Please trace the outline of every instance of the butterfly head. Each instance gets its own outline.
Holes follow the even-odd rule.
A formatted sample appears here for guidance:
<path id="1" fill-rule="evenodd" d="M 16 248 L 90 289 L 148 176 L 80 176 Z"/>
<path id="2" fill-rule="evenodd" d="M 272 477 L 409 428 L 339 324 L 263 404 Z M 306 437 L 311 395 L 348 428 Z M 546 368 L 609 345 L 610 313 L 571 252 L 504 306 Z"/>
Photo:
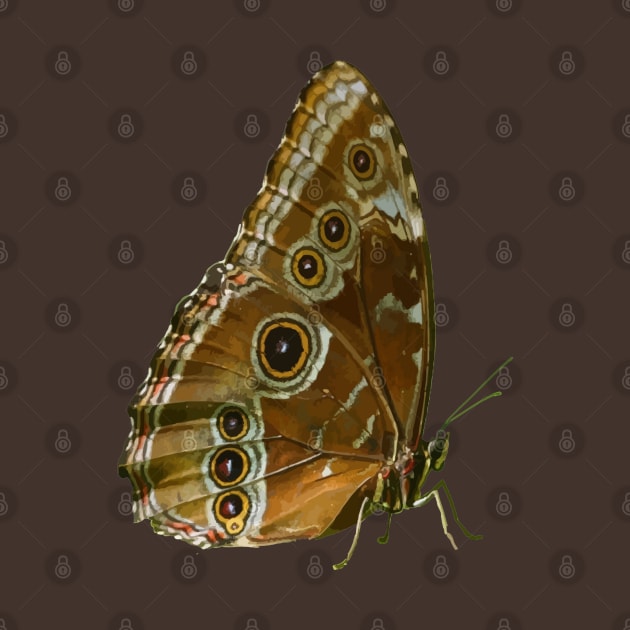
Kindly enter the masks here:
<path id="1" fill-rule="evenodd" d="M 438 430 L 434 439 L 429 442 L 428 447 L 428 453 L 430 460 L 430 468 L 437 471 L 441 470 L 444 465 L 448 453 L 449 443 L 449 433 L 443 429 Z"/>

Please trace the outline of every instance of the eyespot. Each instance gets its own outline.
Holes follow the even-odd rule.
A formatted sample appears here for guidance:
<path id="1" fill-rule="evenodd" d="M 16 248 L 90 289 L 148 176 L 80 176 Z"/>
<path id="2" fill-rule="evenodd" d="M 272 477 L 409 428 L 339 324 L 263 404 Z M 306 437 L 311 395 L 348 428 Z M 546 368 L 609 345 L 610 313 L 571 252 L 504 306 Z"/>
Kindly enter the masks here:
<path id="1" fill-rule="evenodd" d="M 300 323 L 286 319 L 268 322 L 262 329 L 258 339 L 258 353 L 261 366 L 265 374 L 269 377 L 276 380 L 285 380 L 293 378 L 303 369 L 311 350 L 311 341 L 307 329 Z"/>
<path id="2" fill-rule="evenodd" d="M 222 487 L 226 487 L 235 485 L 241 482 L 246 476 L 250 468 L 249 460 L 245 452 L 237 448 L 228 447 L 221 449 L 215 454 L 210 462 L 209 470 L 209 474 L 212 480 L 218 485 Z"/>
<path id="3" fill-rule="evenodd" d="M 229 407 L 222 410 L 218 418 L 218 428 L 222 438 L 229 440 L 237 440 L 243 437 L 248 432 L 249 426 L 249 421 L 245 413 L 240 409 L 236 407 Z"/>
<path id="4" fill-rule="evenodd" d="M 337 251 L 346 246 L 349 241 L 350 235 L 350 225 L 348 220 L 344 213 L 337 209 L 328 211 L 321 217 L 319 225 L 319 235 L 323 244 L 330 249 Z"/>
<path id="5" fill-rule="evenodd" d="M 321 284 L 325 276 L 326 270 L 324 261 L 321 255 L 313 249 L 307 248 L 302 248 L 294 253 L 292 263 L 292 272 L 297 281 L 302 285 L 308 287 L 315 287 Z"/>
<path id="6" fill-rule="evenodd" d="M 370 179 L 374 174 L 376 166 L 376 162 L 373 150 L 368 146 L 364 144 L 357 144 L 350 149 L 349 156 L 349 165 L 352 172 L 358 179 L 363 180 Z"/>
<path id="7" fill-rule="evenodd" d="M 250 502 L 248 496 L 240 490 L 232 490 L 218 496 L 214 504 L 214 510 L 216 519 L 230 535 L 237 535 L 242 532 L 245 526 L 245 522 L 250 508 Z"/>

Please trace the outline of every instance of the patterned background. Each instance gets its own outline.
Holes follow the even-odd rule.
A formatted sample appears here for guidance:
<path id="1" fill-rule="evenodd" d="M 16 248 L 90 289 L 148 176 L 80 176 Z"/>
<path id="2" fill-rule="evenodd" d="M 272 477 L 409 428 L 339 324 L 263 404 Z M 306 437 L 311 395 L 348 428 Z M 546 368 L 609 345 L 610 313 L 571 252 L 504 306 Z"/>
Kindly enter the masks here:
<path id="1" fill-rule="evenodd" d="M 628 467 L 630 376 L 628 281 L 630 277 L 629 161 L 630 149 L 630 2 L 411 0 L 177 2 L 137 0 L 35 2 L 0 0 L 0 456 L 0 620 L 6 629 L 46 627 L 131 629 L 197 627 L 256 630 L 335 627 L 384 630 L 424 627 L 501 630 L 630 627 L 629 581 L 630 471 Z M 337 58 L 353 62 L 373 81 L 393 112 L 415 164 L 432 248 L 440 323 L 429 433 L 508 355 L 515 363 L 496 381 L 506 396 L 488 403 L 454 426 L 451 454 L 444 472 L 464 522 L 486 539 L 468 543 L 455 528 L 461 551 L 450 551 L 434 506 L 395 517 L 388 546 L 376 544 L 386 519 L 375 515 L 366 523 L 356 555 L 345 571 L 332 573 L 330 563 L 344 558 L 352 534 L 256 550 L 199 551 L 131 524 L 128 485 L 117 476 L 116 463 L 129 429 L 126 407 L 179 298 L 197 284 L 207 266 L 224 255 L 244 209 L 254 196 L 299 91 L 313 70 Z"/>

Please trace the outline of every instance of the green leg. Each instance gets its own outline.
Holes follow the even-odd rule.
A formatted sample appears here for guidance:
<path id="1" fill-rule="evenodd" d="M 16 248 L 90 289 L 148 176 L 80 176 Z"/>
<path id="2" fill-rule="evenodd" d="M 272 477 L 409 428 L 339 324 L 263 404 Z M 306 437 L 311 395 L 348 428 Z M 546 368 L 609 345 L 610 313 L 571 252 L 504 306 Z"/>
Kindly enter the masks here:
<path id="1" fill-rule="evenodd" d="M 357 545 L 363 518 L 364 509 L 370 500 L 368 497 L 365 497 L 361 505 L 358 516 L 354 537 L 345 559 L 339 563 L 333 565 L 333 570 L 339 570 L 345 567 L 348 563 L 354 552 Z"/>
<path id="2" fill-rule="evenodd" d="M 479 540 L 484 537 L 481 535 L 475 535 L 470 532 L 460 520 L 455 507 L 451 494 L 445 481 L 441 479 L 427 494 L 414 503 L 414 507 L 419 507 L 428 503 L 431 499 L 435 500 L 439 510 L 444 533 L 451 543 L 454 549 L 457 549 L 454 539 L 448 530 L 448 526 L 444 509 L 440 498 L 439 491 L 443 490 L 450 507 L 455 521 L 466 537 L 471 540 Z"/>
<path id="3" fill-rule="evenodd" d="M 388 517 L 385 534 L 377 539 L 377 541 L 381 544 L 385 544 L 388 542 L 389 538 L 390 528 L 392 520 L 393 514 L 392 512 L 388 512 Z"/>

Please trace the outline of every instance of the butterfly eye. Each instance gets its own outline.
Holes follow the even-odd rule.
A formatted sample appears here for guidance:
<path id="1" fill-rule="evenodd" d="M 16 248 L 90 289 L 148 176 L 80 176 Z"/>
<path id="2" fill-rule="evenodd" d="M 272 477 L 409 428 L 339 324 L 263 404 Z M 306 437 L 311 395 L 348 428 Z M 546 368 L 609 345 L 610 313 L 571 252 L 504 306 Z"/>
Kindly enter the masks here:
<path id="1" fill-rule="evenodd" d="M 360 144 L 353 146 L 349 153 L 349 164 L 353 173 L 358 179 L 363 180 L 370 179 L 374 174 L 376 163 L 372 149 L 365 145 Z"/>
<path id="2" fill-rule="evenodd" d="M 324 245 L 336 252 L 346 246 L 349 241 L 350 233 L 350 226 L 347 218 L 339 209 L 327 211 L 322 217 L 319 224 L 319 236 Z"/>
<path id="3" fill-rule="evenodd" d="M 222 525 L 229 534 L 236 535 L 240 533 L 244 529 L 245 521 L 250 505 L 249 499 L 245 493 L 239 490 L 235 490 L 219 495 L 214 505 L 214 510 L 217 521 Z"/>
<path id="4" fill-rule="evenodd" d="M 227 440 L 237 440 L 241 438 L 247 433 L 249 426 L 248 418 L 240 409 L 232 407 L 223 410 L 220 414 L 218 420 L 218 425 L 219 431 L 222 437 Z"/>
<path id="5" fill-rule="evenodd" d="M 246 455 L 242 450 L 233 448 L 225 448 L 220 450 L 215 454 L 210 463 L 209 472 L 212 479 L 218 485 L 223 487 L 235 485 L 243 480 L 249 471 L 249 461 Z"/>
<path id="6" fill-rule="evenodd" d="M 322 257 L 317 251 L 308 248 L 304 248 L 299 250 L 294 254 L 292 264 L 292 271 L 295 278 L 301 285 L 309 287 L 315 287 L 321 284 L 325 276 L 325 264 Z"/>
<path id="7" fill-rule="evenodd" d="M 259 336 L 258 347 L 260 363 L 266 375 L 275 380 L 284 380 L 293 378 L 303 369 L 311 350 L 310 338 L 306 329 L 299 323 L 288 320 L 269 322 L 262 330 Z"/>

